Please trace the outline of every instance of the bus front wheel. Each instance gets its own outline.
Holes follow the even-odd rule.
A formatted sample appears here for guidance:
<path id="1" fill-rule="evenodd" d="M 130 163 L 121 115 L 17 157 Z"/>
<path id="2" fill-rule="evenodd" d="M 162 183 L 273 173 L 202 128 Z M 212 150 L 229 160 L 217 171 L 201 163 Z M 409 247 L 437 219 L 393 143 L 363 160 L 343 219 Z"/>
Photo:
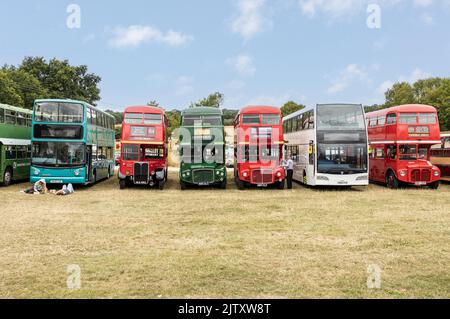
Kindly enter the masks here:
<path id="1" fill-rule="evenodd" d="M 285 188 L 285 182 L 284 180 L 281 182 L 277 182 L 277 188 L 280 190 L 284 190 Z"/>
<path id="2" fill-rule="evenodd" d="M 387 185 L 390 189 L 398 189 L 399 187 L 399 182 L 397 178 L 393 172 L 389 172 L 386 179 Z"/>
<path id="3" fill-rule="evenodd" d="M 429 185 L 430 189 L 435 190 L 437 190 L 439 188 L 440 184 L 440 182 L 438 181 L 433 183 L 432 183 Z"/>
<path id="4" fill-rule="evenodd" d="M 221 182 L 220 187 L 221 189 L 225 190 L 227 187 L 227 181 L 225 178 L 225 180 Z"/>
<path id="5" fill-rule="evenodd" d="M 182 191 L 186 190 L 187 188 L 187 184 L 185 182 L 181 181 L 180 183 L 180 187 Z"/>
<path id="6" fill-rule="evenodd" d="M 10 168 L 7 168 L 4 173 L 2 186 L 6 186 L 5 187 L 10 185 L 12 181 L 12 172 Z"/>
<path id="7" fill-rule="evenodd" d="M 120 179 L 119 181 L 119 185 L 121 190 L 125 189 L 127 185 L 127 183 L 126 179 Z"/>
<path id="8" fill-rule="evenodd" d="M 158 186 L 159 190 L 162 190 L 160 191 L 164 190 L 165 185 L 166 181 L 164 180 L 162 180 L 158 182 Z"/>

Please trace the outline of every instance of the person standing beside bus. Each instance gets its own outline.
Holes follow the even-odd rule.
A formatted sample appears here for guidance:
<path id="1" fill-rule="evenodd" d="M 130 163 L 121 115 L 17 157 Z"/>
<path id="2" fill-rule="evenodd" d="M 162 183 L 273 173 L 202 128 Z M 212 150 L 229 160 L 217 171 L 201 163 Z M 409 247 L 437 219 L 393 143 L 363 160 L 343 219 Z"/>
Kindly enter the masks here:
<path id="1" fill-rule="evenodd" d="M 294 170 L 294 163 L 292 159 L 292 157 L 288 157 L 288 159 L 285 163 L 285 167 L 287 171 L 287 183 L 288 189 L 292 189 L 293 176 Z"/>

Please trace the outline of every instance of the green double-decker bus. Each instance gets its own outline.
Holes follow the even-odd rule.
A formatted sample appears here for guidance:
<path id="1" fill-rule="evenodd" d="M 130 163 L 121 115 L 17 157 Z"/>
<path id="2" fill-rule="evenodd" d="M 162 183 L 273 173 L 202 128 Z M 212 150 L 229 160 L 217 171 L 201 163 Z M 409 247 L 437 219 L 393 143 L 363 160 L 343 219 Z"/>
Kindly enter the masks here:
<path id="1" fill-rule="evenodd" d="M 32 111 L 4 104 L 0 104 L 0 184 L 3 186 L 9 186 L 12 181 L 29 179 L 31 149 L 31 119 Z"/>
<path id="2" fill-rule="evenodd" d="M 227 185 L 227 172 L 225 162 L 225 136 L 222 111 L 218 108 L 206 107 L 197 107 L 185 110 L 182 114 L 182 121 L 180 129 L 180 154 L 181 158 L 180 173 L 180 183 L 182 191 L 190 185 L 207 186 L 217 186 L 225 189 Z"/>
<path id="3" fill-rule="evenodd" d="M 30 181 L 35 182 L 43 178 L 49 184 L 64 184 L 68 183 L 85 185 L 94 184 L 100 180 L 109 178 L 114 174 L 115 124 L 114 117 L 82 101 L 48 99 L 50 100 L 35 100 L 32 127 L 32 161 L 30 177 Z"/>

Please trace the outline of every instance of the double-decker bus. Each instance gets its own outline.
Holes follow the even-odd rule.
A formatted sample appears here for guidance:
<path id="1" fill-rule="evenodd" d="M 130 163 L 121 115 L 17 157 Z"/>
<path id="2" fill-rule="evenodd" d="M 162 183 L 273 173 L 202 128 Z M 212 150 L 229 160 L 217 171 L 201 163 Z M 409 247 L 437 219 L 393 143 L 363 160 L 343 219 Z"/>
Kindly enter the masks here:
<path id="1" fill-rule="evenodd" d="M 162 191 L 167 180 L 168 166 L 168 146 L 167 129 L 168 123 L 163 109 L 149 106 L 136 106 L 126 108 L 122 125 L 121 146 L 119 177 L 120 188 L 123 189 L 129 184 L 141 185 L 158 186 Z"/>
<path id="2" fill-rule="evenodd" d="M 4 186 L 8 186 L 14 181 L 28 179 L 29 177 L 31 154 L 31 119 L 32 111 L 8 105 L 0 104 L 0 185 Z"/>
<path id="3" fill-rule="evenodd" d="M 369 141 L 371 147 L 370 166 L 370 180 L 375 182 L 384 183 L 389 187 L 395 189 L 403 184 L 407 185 L 428 186 L 433 189 L 439 188 L 440 172 L 439 168 L 430 163 L 431 145 L 440 144 L 440 130 L 437 112 L 434 107 L 425 105 L 401 105 L 367 114 Z"/>
<path id="4" fill-rule="evenodd" d="M 267 106 L 249 106 L 242 109 L 237 116 L 235 122 L 235 180 L 237 187 L 241 190 L 250 185 L 256 185 L 259 187 L 266 187 L 274 184 L 280 189 L 284 189 L 285 185 L 285 172 L 282 163 L 284 139 L 283 135 L 282 116 L 279 108 Z"/>
<path id="5" fill-rule="evenodd" d="M 296 112 L 284 118 L 283 122 L 284 134 L 286 142 L 285 157 L 291 157 L 294 162 L 294 180 L 310 186 L 334 186 L 339 187 L 368 186 L 368 148 L 367 129 L 364 116 L 364 110 L 362 105 L 348 104 L 320 104 Z"/>
<path id="6" fill-rule="evenodd" d="M 181 158 L 180 171 L 180 185 L 182 190 L 185 190 L 188 185 L 211 186 L 218 186 L 224 189 L 227 187 L 227 171 L 225 163 L 225 140 L 223 115 L 221 109 L 210 107 L 193 107 L 182 112 L 180 132 L 180 154 Z"/>
<path id="7" fill-rule="evenodd" d="M 67 183 L 87 185 L 93 184 L 102 179 L 109 179 L 114 173 L 114 160 L 113 156 L 115 144 L 114 117 L 82 101 L 58 99 L 35 100 L 34 107 L 32 129 L 32 159 L 30 175 L 31 183 L 43 179 L 49 184 L 63 184 Z"/>
<path id="8" fill-rule="evenodd" d="M 441 180 L 444 181 L 450 182 L 450 132 L 443 132 L 441 135 L 441 144 L 432 146 L 431 153 L 431 162 L 439 168 L 441 172 Z"/>

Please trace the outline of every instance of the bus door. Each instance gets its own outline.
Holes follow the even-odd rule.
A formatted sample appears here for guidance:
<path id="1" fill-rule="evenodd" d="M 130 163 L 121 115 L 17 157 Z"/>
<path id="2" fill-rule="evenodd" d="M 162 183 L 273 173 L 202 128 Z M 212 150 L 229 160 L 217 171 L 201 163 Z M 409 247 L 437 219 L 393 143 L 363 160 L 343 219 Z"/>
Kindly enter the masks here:
<path id="1" fill-rule="evenodd" d="M 87 145 L 86 148 L 86 168 L 87 166 L 86 180 L 87 182 L 91 182 L 92 180 L 91 175 L 92 177 L 93 158 L 92 160 L 92 145 Z"/>

